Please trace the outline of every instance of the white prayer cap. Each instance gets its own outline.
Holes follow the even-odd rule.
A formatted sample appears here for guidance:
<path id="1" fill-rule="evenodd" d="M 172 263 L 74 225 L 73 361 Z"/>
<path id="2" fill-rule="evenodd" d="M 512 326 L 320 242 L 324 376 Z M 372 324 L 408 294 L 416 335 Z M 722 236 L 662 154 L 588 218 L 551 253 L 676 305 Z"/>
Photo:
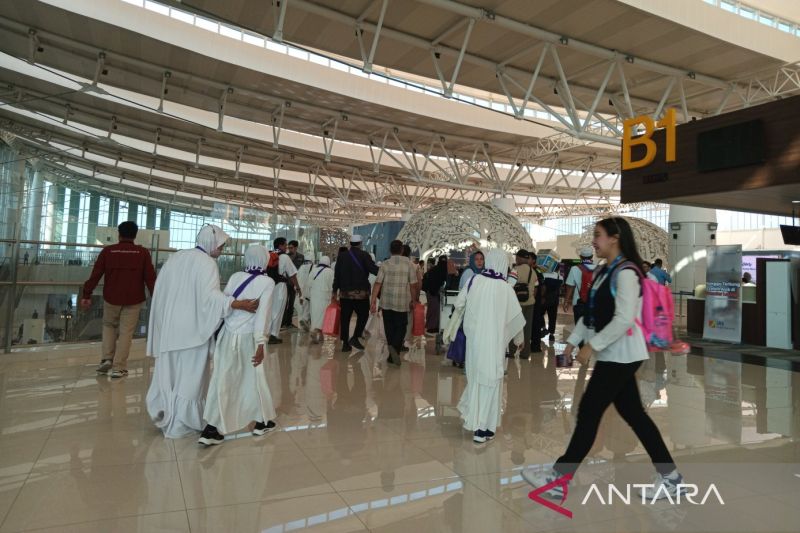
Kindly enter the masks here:
<path id="1" fill-rule="evenodd" d="M 580 257 L 587 258 L 592 258 L 594 254 L 594 250 L 592 246 L 584 246 L 580 248 L 579 253 Z"/>
<path id="2" fill-rule="evenodd" d="M 504 252 L 498 249 L 493 249 L 486 253 L 485 260 L 485 267 L 490 270 L 492 270 L 504 277 L 507 275 L 509 262 L 508 255 Z"/>
<path id="3" fill-rule="evenodd" d="M 266 269 L 268 258 L 268 249 L 264 246 L 259 244 L 255 244 L 250 246 L 246 249 L 244 258 L 245 260 L 245 265 L 247 269 Z"/>
<path id="4" fill-rule="evenodd" d="M 353 234 L 350 239 L 350 242 L 353 243 L 361 243 L 363 240 L 362 236 L 357 234 Z"/>
<path id="5" fill-rule="evenodd" d="M 218 226 L 209 224 L 202 227 L 197 236 L 196 241 L 196 245 L 200 247 L 206 254 L 209 254 L 224 244 L 230 237 Z"/>
<path id="6" fill-rule="evenodd" d="M 319 263 L 322 265 L 330 266 L 331 262 L 330 257 L 326 256 L 322 256 Z"/>

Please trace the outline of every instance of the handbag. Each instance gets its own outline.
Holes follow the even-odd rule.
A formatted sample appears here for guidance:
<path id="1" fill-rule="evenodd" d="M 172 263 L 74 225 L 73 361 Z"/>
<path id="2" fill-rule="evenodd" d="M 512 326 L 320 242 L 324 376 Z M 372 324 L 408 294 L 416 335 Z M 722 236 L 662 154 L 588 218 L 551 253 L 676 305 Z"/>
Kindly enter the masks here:
<path id="1" fill-rule="evenodd" d="M 525 283 L 521 282 L 516 283 L 513 288 L 518 300 L 520 303 L 528 301 L 530 297 L 530 291 L 529 284 L 532 278 L 533 269 L 529 267 L 530 269 L 528 280 Z"/>
<path id="2" fill-rule="evenodd" d="M 459 327 L 455 337 L 448 347 L 447 358 L 458 364 L 462 364 L 465 362 L 466 350 L 466 337 L 462 327 Z"/>
<path id="3" fill-rule="evenodd" d="M 370 339 L 375 339 L 379 341 L 386 342 L 385 331 L 382 318 L 380 311 L 376 314 L 371 314 L 366 326 L 364 330 L 370 333 Z"/>
<path id="4" fill-rule="evenodd" d="M 338 336 L 340 331 L 340 324 L 341 308 L 338 302 L 330 304 L 326 309 L 324 314 L 322 328 L 322 333 L 325 335 L 334 336 Z"/>
<path id="5" fill-rule="evenodd" d="M 412 316 L 413 320 L 412 325 L 412 336 L 421 336 L 425 334 L 425 306 L 417 301 L 413 307 L 412 312 Z"/>

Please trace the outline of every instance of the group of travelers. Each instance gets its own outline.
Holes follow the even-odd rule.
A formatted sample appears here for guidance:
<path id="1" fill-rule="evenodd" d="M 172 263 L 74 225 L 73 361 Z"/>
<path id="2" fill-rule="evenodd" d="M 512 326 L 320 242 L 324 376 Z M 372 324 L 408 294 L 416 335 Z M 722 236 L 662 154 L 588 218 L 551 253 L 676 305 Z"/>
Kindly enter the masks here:
<path id="1" fill-rule="evenodd" d="M 245 252 L 245 270 L 234 273 L 221 290 L 217 260 L 229 238 L 221 228 L 209 224 L 199 231 L 195 248 L 173 253 L 156 278 L 146 250 L 133 244 L 137 228 L 120 224 L 120 244 L 105 248 L 82 294 L 85 305 L 102 274 L 106 276 L 103 357 L 98 373 L 122 371 L 129 348 L 130 315 L 138 316 L 146 286 L 152 295 L 146 354 L 156 359 L 147 398 L 147 413 L 168 438 L 181 438 L 201 431 L 199 442 L 207 446 L 224 442 L 224 435 L 248 428 L 255 436 L 274 431 L 276 414 L 263 364 L 270 355 L 270 345 L 281 344 L 280 329 L 294 326 L 292 319 L 297 307 L 298 326 L 309 331 L 313 342 L 319 342 L 329 305 L 339 303 L 341 353 L 364 349 L 364 332 L 371 313 L 381 315 L 390 364 L 399 366 L 410 336 L 412 317 L 424 290 L 428 308 L 424 323 L 427 333 L 439 332 L 439 292 L 444 286 L 459 290 L 453 314 L 465 338 L 466 386 L 458 406 L 465 426 L 478 446 L 493 440 L 500 420 L 504 377 L 509 353 L 525 358 L 541 350 L 541 338 L 547 334 L 554 341 L 561 279 L 537 268 L 536 255 L 519 249 L 512 268 L 507 254 L 497 249 L 471 253 L 468 267 L 459 275 L 452 261 L 442 255 L 424 274 L 408 246 L 397 240 L 390 244 L 391 256 L 380 264 L 362 248 L 363 238 L 352 234 L 349 248 L 341 248 L 333 264 L 328 256 L 313 264 L 297 251 L 297 243 L 276 238 L 272 251 L 261 245 L 250 245 Z M 566 451 L 549 470 L 526 468 L 522 477 L 534 486 L 552 485 L 547 494 L 562 497 L 570 479 L 591 448 L 604 412 L 612 403 L 642 442 L 658 472 L 657 493 L 675 494 L 682 479 L 658 430 L 642 406 L 634 373 L 649 356 L 644 336 L 637 324 L 642 314 L 642 275 L 662 279 L 660 260 L 647 273 L 627 220 L 615 217 L 597 222 L 592 246 L 580 250 L 581 262 L 569 271 L 564 311 L 572 309 L 575 323 L 563 355 L 584 365 L 595 359 L 594 369 L 579 405 L 575 430 Z M 592 259 L 595 254 L 605 262 L 595 266 Z M 567 483 L 553 483 L 567 475 Z M 119 283 L 128 288 L 117 294 Z"/>

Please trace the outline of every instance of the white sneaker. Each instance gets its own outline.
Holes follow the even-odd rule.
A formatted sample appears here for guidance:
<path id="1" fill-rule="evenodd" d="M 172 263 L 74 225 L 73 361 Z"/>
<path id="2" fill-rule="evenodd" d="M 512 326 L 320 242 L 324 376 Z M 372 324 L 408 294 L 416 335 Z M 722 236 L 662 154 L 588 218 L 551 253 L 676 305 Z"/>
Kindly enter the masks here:
<path id="1" fill-rule="evenodd" d="M 655 475 L 651 486 L 644 487 L 641 491 L 642 496 L 651 502 L 667 498 L 674 501 L 682 490 L 678 485 L 683 483 L 683 476 L 676 470 L 666 475 L 658 474 Z"/>
<path id="2" fill-rule="evenodd" d="M 535 467 L 530 467 L 523 470 L 521 474 L 522 478 L 529 484 L 535 488 L 538 488 L 550 484 L 562 476 L 551 468 L 543 469 Z M 564 500 L 564 489 L 562 485 L 557 485 L 542 494 L 559 500 Z"/>

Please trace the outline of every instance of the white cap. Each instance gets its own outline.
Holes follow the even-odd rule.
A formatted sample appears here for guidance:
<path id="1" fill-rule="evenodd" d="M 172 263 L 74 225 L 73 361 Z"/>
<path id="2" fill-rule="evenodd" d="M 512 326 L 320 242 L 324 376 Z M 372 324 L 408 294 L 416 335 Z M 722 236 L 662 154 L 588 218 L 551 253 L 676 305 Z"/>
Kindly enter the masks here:
<path id="1" fill-rule="evenodd" d="M 579 253 L 580 257 L 590 258 L 594 256 L 594 251 L 593 247 L 589 246 L 585 246 L 581 248 L 580 247 Z"/>
<path id="2" fill-rule="evenodd" d="M 350 239 L 350 242 L 353 243 L 358 243 L 362 242 L 363 239 L 361 235 L 355 234 L 353 234 Z"/>

